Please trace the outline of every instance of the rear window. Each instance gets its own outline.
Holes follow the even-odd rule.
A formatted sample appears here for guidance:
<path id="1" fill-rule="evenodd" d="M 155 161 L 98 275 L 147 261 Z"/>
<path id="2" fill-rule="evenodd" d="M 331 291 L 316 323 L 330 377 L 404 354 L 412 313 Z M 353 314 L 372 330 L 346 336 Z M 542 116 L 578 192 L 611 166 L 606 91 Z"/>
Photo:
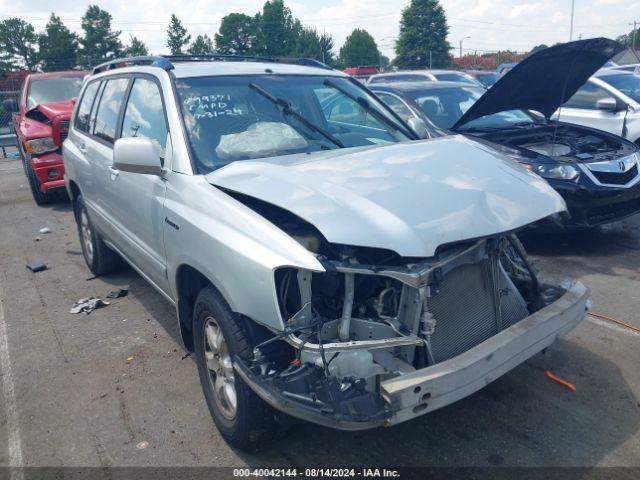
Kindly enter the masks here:
<path id="1" fill-rule="evenodd" d="M 114 142 L 116 134 L 118 117 L 123 101 L 129 81 L 127 78 L 118 78 L 107 81 L 102 94 L 98 105 L 93 134 L 97 137 L 111 143 Z"/>
<path id="2" fill-rule="evenodd" d="M 457 73 L 437 73 L 439 74 L 434 74 L 438 81 L 450 81 L 461 82 L 471 84 L 477 83 L 473 80 L 472 80 L 465 75 Z"/>
<path id="3" fill-rule="evenodd" d="M 60 102 L 70 99 L 77 96 L 82 86 L 83 77 L 60 77 L 58 78 L 46 78 L 31 80 L 29 84 L 26 105 L 27 111 L 43 103 Z"/>
<path id="4" fill-rule="evenodd" d="M 89 132 L 89 126 L 92 106 L 100 83 L 94 81 L 87 86 L 84 92 L 78 108 L 75 124 L 75 128 L 84 132 Z"/>

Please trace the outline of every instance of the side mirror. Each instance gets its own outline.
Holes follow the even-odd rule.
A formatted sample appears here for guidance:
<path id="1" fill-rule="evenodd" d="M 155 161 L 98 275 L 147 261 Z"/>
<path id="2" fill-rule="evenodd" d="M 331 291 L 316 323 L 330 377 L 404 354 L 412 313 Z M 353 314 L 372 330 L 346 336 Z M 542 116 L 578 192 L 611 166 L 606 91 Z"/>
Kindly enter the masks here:
<path id="1" fill-rule="evenodd" d="M 411 128 L 421 139 L 430 138 L 429 131 L 427 127 L 426 123 L 423 119 L 415 117 L 411 117 L 407 122 Z"/>
<path id="2" fill-rule="evenodd" d="M 154 175 L 159 175 L 163 172 L 158 151 L 151 140 L 145 137 L 129 137 L 116 140 L 113 152 L 113 164 L 116 169 L 127 172 Z"/>
<path id="3" fill-rule="evenodd" d="M 17 112 L 18 110 L 18 105 L 16 99 L 12 98 L 11 98 L 3 100 L 2 103 L 2 107 L 5 112 Z"/>
<path id="4" fill-rule="evenodd" d="M 596 108 L 599 110 L 607 111 L 611 112 L 615 112 L 620 110 L 618 103 L 614 98 L 609 97 L 601 99 L 596 102 Z"/>

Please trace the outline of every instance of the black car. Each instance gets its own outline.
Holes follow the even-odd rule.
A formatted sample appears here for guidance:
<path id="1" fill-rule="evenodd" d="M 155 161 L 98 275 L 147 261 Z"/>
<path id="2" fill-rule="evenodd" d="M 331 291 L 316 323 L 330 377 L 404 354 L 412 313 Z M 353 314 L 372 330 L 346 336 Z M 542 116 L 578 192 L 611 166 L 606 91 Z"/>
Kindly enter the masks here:
<path id="1" fill-rule="evenodd" d="M 638 145 L 613 134 L 590 128 L 551 120 L 552 114 L 574 95 L 578 88 L 609 59 L 626 47 L 611 40 L 599 38 L 573 42 L 548 48 L 525 59 L 506 74 L 488 91 L 465 84 L 449 82 L 420 82 L 371 85 L 371 89 L 390 107 L 426 137 L 434 136 L 426 132 L 436 127 L 471 137 L 500 151 L 546 179 L 565 199 L 569 214 L 560 219 L 565 226 L 592 226 L 616 221 L 640 211 L 640 154 Z M 423 121 L 430 129 L 424 129 Z"/>

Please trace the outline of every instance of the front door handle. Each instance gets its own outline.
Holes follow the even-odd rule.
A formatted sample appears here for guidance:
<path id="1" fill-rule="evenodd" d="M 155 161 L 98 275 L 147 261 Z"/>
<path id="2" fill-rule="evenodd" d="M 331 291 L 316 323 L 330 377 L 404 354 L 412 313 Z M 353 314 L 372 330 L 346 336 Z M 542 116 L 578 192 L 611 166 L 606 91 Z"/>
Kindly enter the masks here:
<path id="1" fill-rule="evenodd" d="M 109 166 L 108 168 L 109 172 L 112 177 L 116 177 L 119 175 L 120 171 L 112 166 Z"/>
<path id="2" fill-rule="evenodd" d="M 78 145 L 78 149 L 83 153 L 87 153 L 85 152 L 87 151 L 86 144 L 82 143 Z"/>

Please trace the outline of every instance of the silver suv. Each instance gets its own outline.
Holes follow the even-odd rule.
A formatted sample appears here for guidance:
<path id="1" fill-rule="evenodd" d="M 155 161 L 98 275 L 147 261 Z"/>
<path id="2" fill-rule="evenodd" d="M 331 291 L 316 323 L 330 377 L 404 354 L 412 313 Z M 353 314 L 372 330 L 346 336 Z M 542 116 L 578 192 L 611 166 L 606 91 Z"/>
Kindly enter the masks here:
<path id="1" fill-rule="evenodd" d="M 340 429 L 353 430 L 392 425 L 423 415 L 471 394 L 543 349 L 583 320 L 590 292 L 578 282 L 539 280 L 513 232 L 566 209 L 563 201 L 546 182 L 490 148 L 457 135 L 418 139 L 406 124 L 358 82 L 320 64 L 290 64 L 270 59 L 145 57 L 117 61 L 97 67 L 84 83 L 64 146 L 65 182 L 73 202 L 84 258 L 92 272 L 103 275 L 118 268 L 123 258 L 175 306 L 184 342 L 195 354 L 205 398 L 218 429 L 231 444 L 244 447 L 284 414 Z"/>

